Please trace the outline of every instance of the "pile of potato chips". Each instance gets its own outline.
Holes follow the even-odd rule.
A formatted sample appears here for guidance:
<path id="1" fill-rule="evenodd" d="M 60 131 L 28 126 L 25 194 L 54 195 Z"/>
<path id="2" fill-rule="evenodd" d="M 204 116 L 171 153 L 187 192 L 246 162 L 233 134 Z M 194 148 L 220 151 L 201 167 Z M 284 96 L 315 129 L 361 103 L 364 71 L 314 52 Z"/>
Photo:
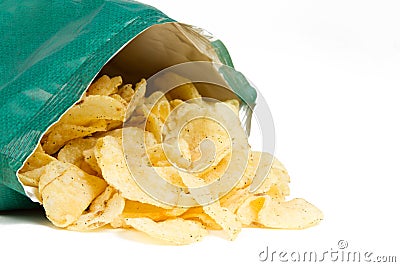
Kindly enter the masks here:
<path id="1" fill-rule="evenodd" d="M 90 86 L 80 101 L 66 112 L 57 123 L 48 129 L 35 152 L 30 156 L 18 174 L 20 181 L 27 187 L 31 188 L 43 206 L 50 221 L 56 226 L 77 231 L 88 231 L 103 227 L 123 228 L 141 231 L 155 238 L 179 245 L 192 243 L 200 240 L 208 234 L 208 230 L 223 230 L 228 238 L 233 241 L 243 227 L 277 228 L 284 229 L 301 229 L 317 224 L 323 217 L 321 211 L 303 199 L 284 200 L 289 194 L 288 184 L 290 179 L 284 166 L 276 159 L 266 153 L 251 151 L 249 158 L 242 158 L 248 164 L 241 178 L 232 190 L 217 201 L 207 204 L 188 207 L 169 205 L 150 196 L 138 185 L 127 165 L 123 143 L 123 131 L 129 132 L 131 136 L 146 136 L 143 140 L 150 166 L 167 181 L 185 188 L 205 185 L 220 178 L 230 160 L 229 136 L 212 122 L 196 121 L 186 127 L 179 142 L 182 155 L 176 155 L 194 161 L 202 157 L 198 147 L 202 139 L 212 137 L 215 147 L 215 160 L 212 165 L 202 171 L 191 174 L 177 170 L 167 157 L 161 143 L 165 134 L 163 127 L 172 111 L 181 105 L 187 105 L 187 109 L 213 108 L 209 103 L 203 103 L 194 85 L 190 83 L 181 86 L 172 92 L 165 95 L 157 91 L 145 98 L 146 81 L 142 80 L 133 88 L 131 84 L 123 85 L 121 77 L 102 76 Z M 258 189 L 251 194 L 249 188 L 258 167 L 272 162 L 272 166 L 268 175 Z M 236 99 L 222 102 L 238 115 L 239 103 Z M 132 126 L 123 128 L 126 114 L 131 114 Z M 135 151 L 135 146 L 142 145 L 138 141 L 129 148 Z M 144 171 L 144 178 L 152 179 Z M 199 99 L 199 101 L 186 102 L 192 99 Z"/>

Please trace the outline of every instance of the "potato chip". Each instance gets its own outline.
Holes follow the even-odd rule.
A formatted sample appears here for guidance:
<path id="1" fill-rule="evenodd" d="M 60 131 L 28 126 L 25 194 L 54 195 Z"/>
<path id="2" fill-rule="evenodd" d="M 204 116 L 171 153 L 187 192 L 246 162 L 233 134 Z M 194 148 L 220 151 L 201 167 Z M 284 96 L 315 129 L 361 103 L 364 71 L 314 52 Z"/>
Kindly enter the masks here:
<path id="1" fill-rule="evenodd" d="M 158 143 L 160 143 L 161 142 L 163 138 L 162 134 L 163 124 L 161 120 L 152 113 L 149 113 L 147 119 L 145 129 L 153 134 Z"/>
<path id="2" fill-rule="evenodd" d="M 207 229 L 214 230 L 220 230 L 222 229 L 220 225 L 215 222 L 215 220 L 205 213 L 202 207 L 195 207 L 188 209 L 186 212 L 179 216 L 180 218 L 192 220 L 201 222 Z"/>
<path id="3" fill-rule="evenodd" d="M 84 159 L 83 151 L 94 147 L 98 139 L 91 137 L 88 138 L 80 138 L 74 139 L 65 144 L 63 148 L 58 152 L 57 159 L 63 162 L 65 162 L 73 164 L 79 167 Z"/>
<path id="4" fill-rule="evenodd" d="M 81 165 L 82 170 L 85 166 L 85 168 L 90 168 L 90 170 L 93 170 L 97 175 L 101 175 L 101 169 L 98 164 L 97 161 L 95 154 L 95 150 L 94 147 L 83 151 L 84 162 Z"/>
<path id="5" fill-rule="evenodd" d="M 98 140 L 95 151 L 96 158 L 102 172 L 102 174 L 107 183 L 121 192 L 124 197 L 130 200 L 138 201 L 166 208 L 170 207 L 155 200 L 144 192 L 141 189 L 134 180 L 126 164 L 124 154 L 121 146 L 118 142 L 117 139 L 111 136 L 106 136 Z M 141 133 L 136 134 L 140 135 Z"/>
<path id="6" fill-rule="evenodd" d="M 115 99 L 111 97 L 102 95 L 90 95 L 79 103 L 68 110 L 65 115 L 61 118 L 59 123 L 86 126 L 90 125 L 90 123 L 96 120 L 110 120 L 123 121 L 124 119 L 126 108 L 122 103 Z"/>
<path id="7" fill-rule="evenodd" d="M 143 79 L 138 83 L 136 84 L 134 94 L 133 94 L 131 99 L 128 103 L 128 107 L 126 111 L 126 120 L 128 120 L 131 116 L 134 111 L 139 107 L 143 105 L 145 93 L 146 93 L 146 88 L 147 84 L 145 79 Z"/>
<path id="8" fill-rule="evenodd" d="M 33 176 L 28 175 L 27 176 L 25 172 L 24 174 L 18 173 L 20 174 L 17 174 L 19 180 L 23 185 L 28 186 L 34 187 L 38 187 L 39 183 L 39 180 L 41 175 L 39 175 L 39 179 L 37 175 L 31 175 Z M 35 171 L 46 167 L 41 167 L 41 168 L 34 170 L 32 170 L 32 172 L 36 172 Z M 40 173 L 42 171 L 41 169 Z"/>
<path id="9" fill-rule="evenodd" d="M 156 78 L 155 83 L 156 87 L 162 91 L 164 90 L 168 90 L 166 96 L 168 100 L 179 99 L 185 101 L 191 99 L 201 98 L 201 97 L 193 83 L 188 79 L 181 76 L 175 73 L 169 72 Z M 175 86 L 179 84 L 183 84 L 179 86 Z"/>
<path id="10" fill-rule="evenodd" d="M 171 108 L 172 109 L 176 108 L 178 106 L 183 103 L 185 103 L 180 99 L 175 99 L 170 101 L 169 101 Z"/>
<path id="11" fill-rule="evenodd" d="M 127 103 L 129 104 L 134 94 L 134 89 L 132 88 L 132 84 L 126 84 L 119 88 L 118 93 L 126 102 Z"/>
<path id="12" fill-rule="evenodd" d="M 161 101 L 168 101 L 163 92 L 159 91 L 155 91 L 149 96 L 144 99 L 144 104 L 147 106 L 151 107 L 155 105 Z"/>
<path id="13" fill-rule="evenodd" d="M 19 172 L 22 173 L 29 171 L 31 171 L 44 166 L 51 162 L 52 161 L 56 160 L 55 158 L 45 153 L 41 145 L 39 145 L 37 149 L 35 151 L 27 160 L 24 165 L 20 170 Z"/>
<path id="14" fill-rule="evenodd" d="M 258 215 L 263 206 L 265 202 L 269 202 L 272 199 L 268 196 L 255 196 L 253 195 L 248 198 L 241 204 L 237 210 L 237 215 L 240 222 L 244 225 L 248 226 L 257 221 Z"/>
<path id="15" fill-rule="evenodd" d="M 184 188 L 186 188 L 186 186 L 183 182 L 181 177 L 176 167 L 170 166 L 165 166 L 163 167 L 154 167 L 155 172 L 161 177 L 165 180 L 176 186 Z"/>
<path id="16" fill-rule="evenodd" d="M 22 173 L 19 174 L 20 181 L 25 185 L 29 186 L 38 187 L 40 179 L 43 176 L 46 169 L 47 165 L 46 165 L 36 169 Z"/>
<path id="17" fill-rule="evenodd" d="M 124 208 L 125 202 L 124 198 L 117 192 L 113 188 L 109 186 L 106 190 L 95 199 L 94 199 L 89 208 L 89 210 L 80 216 L 77 221 L 68 226 L 69 231 L 70 230 L 84 231 L 93 230 L 102 227 L 110 223 L 122 213 Z"/>
<path id="18" fill-rule="evenodd" d="M 235 215 L 228 209 L 224 207 L 221 207 L 219 201 L 212 202 L 214 203 L 203 205 L 202 207 L 205 213 L 209 215 L 228 235 L 229 240 L 234 240 L 241 230 L 241 225 L 239 221 Z M 179 172 L 184 183 L 189 189 L 190 192 L 192 192 L 191 188 L 195 187 L 201 187 L 206 185 L 204 181 L 188 173 L 183 172 Z M 194 195 L 194 197 L 199 203 L 203 203 L 205 201 L 201 198 L 207 198 L 207 195 Z"/>
<path id="19" fill-rule="evenodd" d="M 264 173 L 267 173 L 269 167 L 270 168 L 269 172 L 266 178 L 264 178 L 261 184 L 253 194 L 267 194 L 272 197 L 277 199 L 284 200 L 285 196 L 289 195 L 289 190 L 288 183 L 290 182 L 290 178 L 286 170 L 282 164 L 275 158 L 271 155 L 265 152 L 260 152 L 252 151 L 244 174 L 242 178 L 238 183 L 237 188 L 247 188 L 252 183 L 257 171 L 257 168 L 261 168 L 265 169 Z"/>
<path id="20" fill-rule="evenodd" d="M 50 162 L 49 164 L 44 167 L 44 171 L 40 178 L 39 183 L 39 193 L 43 193 L 41 191 L 49 184 L 62 175 L 69 169 L 71 164 L 62 162 L 57 160 Z"/>
<path id="21" fill-rule="evenodd" d="M 160 221 L 165 220 L 171 217 L 175 217 L 180 215 L 184 213 L 188 209 L 182 208 L 174 208 L 166 209 L 149 204 L 136 201 L 131 201 L 127 200 L 126 203 L 124 211 L 123 209 L 122 217 L 127 218 L 149 218 L 155 221 Z"/>
<path id="22" fill-rule="evenodd" d="M 107 129 L 107 124 L 105 120 L 100 120 L 95 122 L 89 126 L 80 126 L 68 124 L 58 124 L 48 135 L 44 137 L 42 142 L 43 148 L 48 154 L 54 154 L 69 141 L 73 139 L 89 136 L 95 132 L 104 131 Z"/>
<path id="23" fill-rule="evenodd" d="M 226 208 L 231 211 L 231 212 L 236 214 L 237 210 L 244 201 L 249 198 L 250 194 L 248 190 L 246 189 L 236 189 L 236 188 L 232 190 L 226 195 L 220 199 L 220 204 L 221 206 Z"/>
<path id="24" fill-rule="evenodd" d="M 128 102 L 118 94 L 113 94 L 109 96 L 118 101 L 126 107 L 128 106 Z"/>
<path id="25" fill-rule="evenodd" d="M 54 179 L 53 179 L 43 187 L 41 187 L 41 180 L 39 184 L 39 191 L 42 195 L 43 204 L 48 218 L 55 225 L 61 227 L 65 227 L 76 221 L 85 210 L 89 206 L 93 199 L 103 192 L 107 185 L 105 181 L 95 176 L 90 175 L 84 172 L 74 165 L 67 163 L 61 163 L 66 165 L 66 170 Z M 46 170 L 46 173 L 53 172 L 49 165 Z M 56 175 L 58 174 L 58 170 L 56 170 Z"/>
<path id="26" fill-rule="evenodd" d="M 122 78 L 119 76 L 115 77 L 111 79 L 106 75 L 104 75 L 98 79 L 93 83 L 90 85 L 87 91 L 87 95 L 100 95 L 109 96 L 109 95 L 117 93 L 118 89 L 118 88 L 122 83 Z"/>
<path id="27" fill-rule="evenodd" d="M 155 222 L 148 218 L 129 218 L 125 220 L 127 225 L 129 225 L 136 229 L 145 233 L 152 237 L 166 241 L 178 245 L 183 245 L 188 244 L 199 241 L 206 235 L 207 235 L 208 231 L 203 227 L 201 223 L 189 220 L 184 220 L 180 218 L 174 219 L 170 219 L 165 221 L 159 222 Z"/>
<path id="28" fill-rule="evenodd" d="M 264 204 L 258 215 L 257 222 L 261 224 L 266 227 L 272 228 L 289 229 L 301 229 L 309 227 L 316 224 L 323 219 L 322 212 L 317 208 L 308 202 L 303 199 L 297 198 L 286 202 L 271 201 Z"/>
<path id="29" fill-rule="evenodd" d="M 151 111 L 152 113 L 164 123 L 170 113 L 171 109 L 171 107 L 168 101 L 167 100 L 164 100 L 160 101 L 156 104 L 153 107 Z"/>

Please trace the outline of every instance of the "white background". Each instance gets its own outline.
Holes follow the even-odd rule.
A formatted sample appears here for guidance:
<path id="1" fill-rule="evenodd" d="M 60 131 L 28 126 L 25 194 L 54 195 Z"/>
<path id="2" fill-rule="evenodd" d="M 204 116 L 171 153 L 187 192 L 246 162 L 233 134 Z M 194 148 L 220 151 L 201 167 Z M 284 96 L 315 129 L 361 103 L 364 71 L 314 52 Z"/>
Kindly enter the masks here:
<path id="1" fill-rule="evenodd" d="M 178 247 L 150 244 L 142 235 L 131 232 L 108 232 L 80 233 L 55 230 L 39 212 L 0 214 L 0 256 L 1 265 L 10 259 L 25 264 L 84 266 L 108 265 L 141 266 L 204 266 L 231 265 L 235 266 L 272 265 L 258 261 L 258 254 L 268 246 L 272 250 L 302 251 L 309 250 L 322 251 L 336 249 L 338 240 L 347 240 L 351 251 L 372 251 L 376 255 L 396 255 L 399 263 L 399 232 L 400 126 L 400 1 L 217 1 L 164 1 L 146 0 L 176 20 L 205 28 L 223 41 L 229 50 L 236 68 L 247 76 L 263 93 L 274 116 L 277 140 L 277 156 L 287 167 L 292 178 L 291 197 L 304 197 L 324 211 L 325 220 L 318 226 L 303 231 L 292 231 L 257 229 L 244 229 L 235 242 L 230 242 L 214 234 L 193 245 Z"/>

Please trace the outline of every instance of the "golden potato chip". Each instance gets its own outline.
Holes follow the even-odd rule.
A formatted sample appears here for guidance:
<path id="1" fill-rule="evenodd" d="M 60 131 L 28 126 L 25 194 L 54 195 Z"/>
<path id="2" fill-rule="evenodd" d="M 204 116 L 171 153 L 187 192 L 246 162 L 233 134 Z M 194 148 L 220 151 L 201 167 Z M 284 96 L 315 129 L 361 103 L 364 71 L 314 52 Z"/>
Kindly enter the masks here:
<path id="1" fill-rule="evenodd" d="M 122 103 L 115 99 L 111 97 L 102 95 L 90 95 L 76 105 L 69 109 L 62 117 L 58 123 L 65 124 L 70 124 L 74 125 L 87 126 L 91 123 L 96 120 L 108 120 L 123 121 L 124 119 L 126 108 Z"/>
<path id="2" fill-rule="evenodd" d="M 39 183 L 39 193 L 43 193 L 40 191 L 43 189 L 49 184 L 62 175 L 70 168 L 70 164 L 56 160 L 49 163 L 49 164 L 44 167 L 44 171 L 40 178 Z"/>
<path id="3" fill-rule="evenodd" d="M 126 107 L 128 106 L 128 102 L 118 94 L 113 94 L 109 96 L 118 101 Z"/>
<path id="4" fill-rule="evenodd" d="M 167 166 L 163 167 L 154 167 L 155 172 L 161 177 L 172 184 L 182 188 L 185 188 L 186 186 L 183 182 L 181 177 L 176 167 L 170 166 Z"/>
<path id="5" fill-rule="evenodd" d="M 90 175 L 84 172 L 74 165 L 67 163 L 61 163 L 66 165 L 66 170 L 60 175 L 54 179 L 53 179 L 43 187 L 41 187 L 41 180 L 39 184 L 39 191 L 42 195 L 42 199 L 46 214 L 50 221 L 55 225 L 61 227 L 65 227 L 76 221 L 85 210 L 89 206 L 93 199 L 103 192 L 107 185 L 105 181 L 95 176 Z M 46 173 L 53 172 L 53 171 L 50 167 L 51 162 L 46 169 Z"/>
<path id="6" fill-rule="evenodd" d="M 31 171 L 44 166 L 51 162 L 52 161 L 56 160 L 55 158 L 45 153 L 41 145 L 39 145 L 37 149 L 35 151 L 27 160 L 24 165 L 20 170 L 19 172 L 22 173 L 29 171 Z"/>
<path id="7" fill-rule="evenodd" d="M 157 144 L 147 148 L 147 154 L 152 164 L 152 166 L 158 167 L 162 167 L 171 166 L 171 165 L 166 156 L 164 152 L 162 144 Z"/>
<path id="8" fill-rule="evenodd" d="M 122 217 L 127 218 L 149 218 L 155 221 L 160 221 L 165 220 L 171 217 L 175 217 L 180 215 L 184 213 L 187 209 L 183 208 L 171 208 L 167 209 L 155 206 L 150 204 L 127 200 L 125 205 L 125 209 L 123 210 Z"/>
<path id="9" fill-rule="evenodd" d="M 203 210 L 207 214 L 227 233 L 229 240 L 234 240 L 241 230 L 241 225 L 235 214 L 234 214 L 228 209 L 224 207 L 221 207 L 219 201 L 216 201 L 210 204 L 202 205 Z M 189 191 L 193 193 L 191 188 L 201 187 L 206 185 L 204 181 L 188 173 L 183 172 L 179 172 L 184 183 L 189 189 Z M 208 195 L 194 195 L 194 197 L 199 203 L 203 203 L 205 201 L 201 198 L 208 198 Z"/>
<path id="10" fill-rule="evenodd" d="M 144 99 L 144 104 L 147 106 L 151 107 L 155 105 L 155 104 L 160 102 L 161 101 L 168 101 L 163 92 L 159 91 L 155 91 L 149 96 Z"/>
<path id="11" fill-rule="evenodd" d="M 171 107 L 168 101 L 167 100 L 163 100 L 154 105 L 151 111 L 153 114 L 163 122 L 165 122 L 167 118 L 170 113 L 171 109 Z"/>
<path id="12" fill-rule="evenodd" d="M 99 120 L 88 126 L 80 126 L 68 124 L 58 124 L 48 135 L 44 137 L 42 141 L 43 149 L 49 154 L 54 154 L 69 141 L 78 138 L 89 136 L 95 132 L 104 131 L 107 129 L 107 124 L 105 120 Z"/>
<path id="13" fill-rule="evenodd" d="M 117 139 L 111 136 L 106 136 L 98 140 L 95 151 L 95 155 L 102 172 L 102 174 L 107 183 L 121 192 L 124 197 L 130 200 L 137 201 L 150 204 L 161 207 L 168 208 L 169 206 L 155 200 L 144 192 L 141 189 L 134 180 L 126 164 L 124 155 L 122 148 Z M 133 134 L 133 136 L 143 134 L 141 133 Z M 138 145 L 141 145 L 140 140 Z"/>
<path id="14" fill-rule="evenodd" d="M 188 79 L 181 76 L 175 73 L 169 72 L 157 78 L 155 82 L 156 87 L 161 89 L 168 90 L 166 96 L 168 100 L 179 99 L 185 101 L 191 99 L 201 98 L 201 97 L 193 83 Z M 177 87 L 176 86 L 177 84 L 184 84 Z"/>
<path id="15" fill-rule="evenodd" d="M 132 84 L 125 84 L 118 90 L 118 94 L 129 104 L 134 94 L 134 91 L 132 87 Z"/>
<path id="16" fill-rule="evenodd" d="M 95 154 L 95 150 L 94 147 L 83 151 L 84 162 L 85 163 L 81 165 L 82 170 L 84 167 L 88 168 L 88 167 L 96 173 L 96 174 L 101 175 L 101 169 L 98 164 L 97 161 Z"/>
<path id="17" fill-rule="evenodd" d="M 248 226 L 257 221 L 258 215 L 263 206 L 265 202 L 268 202 L 272 199 L 268 196 L 257 196 L 251 195 L 253 196 L 248 197 L 238 208 L 236 213 L 239 220 L 242 224 Z"/>
<path id="18" fill-rule="evenodd" d="M 145 79 L 143 79 L 138 83 L 136 84 L 134 93 L 131 99 L 128 103 L 128 107 L 126 111 L 126 119 L 129 119 L 134 111 L 139 107 L 143 105 L 145 93 L 146 93 L 146 88 L 147 84 Z"/>
<path id="19" fill-rule="evenodd" d="M 162 140 L 162 134 L 163 124 L 161 120 L 152 113 L 149 113 L 147 117 L 147 119 L 145 129 L 153 134 L 158 143 L 160 143 Z"/>
<path id="20" fill-rule="evenodd" d="M 264 178 L 261 184 L 253 194 L 267 194 L 272 197 L 282 200 L 289 194 L 289 190 L 288 183 L 290 182 L 290 178 L 286 170 L 282 164 L 278 160 L 268 153 L 262 152 L 252 151 L 244 174 L 242 178 L 238 183 L 237 188 L 246 188 L 252 183 L 257 171 L 257 168 L 262 168 L 265 170 L 264 173 L 268 173 L 266 178 Z"/>
<path id="21" fill-rule="evenodd" d="M 80 216 L 77 221 L 68 226 L 69 231 L 70 230 L 85 231 L 97 229 L 110 223 L 122 213 L 124 208 L 125 201 L 123 197 L 110 186 L 105 189 L 106 190 L 95 199 L 94 199 L 89 208 L 89 210 Z"/>
<path id="22" fill-rule="evenodd" d="M 183 103 L 185 103 L 180 99 L 175 99 L 170 101 L 169 101 L 171 108 L 172 109 L 176 108 L 178 106 Z"/>
<path id="23" fill-rule="evenodd" d="M 249 191 L 246 189 L 232 189 L 229 193 L 220 199 L 220 204 L 221 206 L 226 208 L 231 211 L 231 212 L 236 214 L 237 210 L 241 205 L 250 195 Z"/>
<path id="24" fill-rule="evenodd" d="M 38 187 L 40 179 L 43 175 L 46 169 L 47 165 L 46 165 L 39 168 L 19 174 L 20 181 L 25 185 L 29 186 Z"/>
<path id="25" fill-rule="evenodd" d="M 26 175 L 26 173 L 23 174 L 19 173 L 17 175 L 19 180 L 23 185 L 28 186 L 34 187 L 38 187 L 39 184 L 40 174 L 39 177 L 36 175 L 29 176 L 31 175 Z M 31 170 L 33 171 L 28 171 L 31 172 L 35 172 L 36 170 Z M 42 167 L 38 169 L 37 170 L 38 170 L 46 167 Z M 39 171 L 42 172 L 42 170 Z"/>
<path id="26" fill-rule="evenodd" d="M 201 223 L 189 220 L 185 220 L 180 218 L 174 219 L 170 219 L 165 221 L 159 222 L 155 222 L 148 218 L 129 218 L 125 219 L 126 223 L 134 228 L 147 234 L 152 237 L 166 241 L 178 245 L 183 245 L 188 244 L 199 241 L 206 235 L 207 235 L 208 231 L 203 227 Z"/>
<path id="27" fill-rule="evenodd" d="M 215 220 L 205 213 L 202 207 L 195 207 L 188 209 L 186 212 L 179 216 L 180 218 L 192 220 L 201 222 L 207 229 L 214 230 L 220 230 L 222 229 L 220 225 L 215 222 Z"/>
<path id="28" fill-rule="evenodd" d="M 117 93 L 118 89 L 118 88 L 122 83 L 122 79 L 120 76 L 114 77 L 111 79 L 106 75 L 104 75 L 98 79 L 93 83 L 90 85 L 87 91 L 87 95 L 102 95 L 109 96 L 109 95 Z"/>
<path id="29" fill-rule="evenodd" d="M 318 223 L 324 218 L 321 211 L 313 205 L 303 199 L 297 198 L 286 202 L 281 202 L 272 200 L 263 202 L 265 203 L 260 210 L 257 218 L 256 222 L 266 227 L 272 228 L 289 229 L 301 229 L 309 227 Z"/>
<path id="30" fill-rule="evenodd" d="M 94 147 L 97 141 L 97 139 L 92 137 L 87 137 L 89 138 L 80 138 L 74 139 L 65 144 L 63 148 L 58 152 L 57 159 L 63 162 L 65 162 L 73 164 L 79 167 L 84 159 L 83 151 Z"/>

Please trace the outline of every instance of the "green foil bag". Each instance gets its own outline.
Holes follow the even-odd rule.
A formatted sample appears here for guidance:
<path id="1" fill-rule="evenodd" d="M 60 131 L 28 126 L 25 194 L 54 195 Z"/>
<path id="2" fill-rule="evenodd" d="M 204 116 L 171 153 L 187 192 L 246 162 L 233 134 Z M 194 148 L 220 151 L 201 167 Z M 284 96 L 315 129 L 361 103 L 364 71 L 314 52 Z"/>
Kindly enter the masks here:
<path id="1" fill-rule="evenodd" d="M 0 210 L 18 209 L 40 207 L 38 203 L 33 202 L 34 197 L 18 181 L 16 174 L 26 160 L 33 152 L 46 130 L 59 119 L 61 115 L 79 99 L 96 76 L 105 73 L 111 75 L 122 75 L 125 80 L 133 81 L 148 77 L 164 68 L 180 63 L 192 61 L 211 61 L 225 64 L 232 67 L 232 62 L 223 44 L 202 30 L 176 22 L 155 8 L 144 4 L 132 1 L 57 1 L 34 0 L 6 1 L 0 3 L 0 127 Z M 243 78 L 228 76 L 224 77 L 229 84 L 246 91 L 250 102 L 255 100 L 255 92 Z"/>

